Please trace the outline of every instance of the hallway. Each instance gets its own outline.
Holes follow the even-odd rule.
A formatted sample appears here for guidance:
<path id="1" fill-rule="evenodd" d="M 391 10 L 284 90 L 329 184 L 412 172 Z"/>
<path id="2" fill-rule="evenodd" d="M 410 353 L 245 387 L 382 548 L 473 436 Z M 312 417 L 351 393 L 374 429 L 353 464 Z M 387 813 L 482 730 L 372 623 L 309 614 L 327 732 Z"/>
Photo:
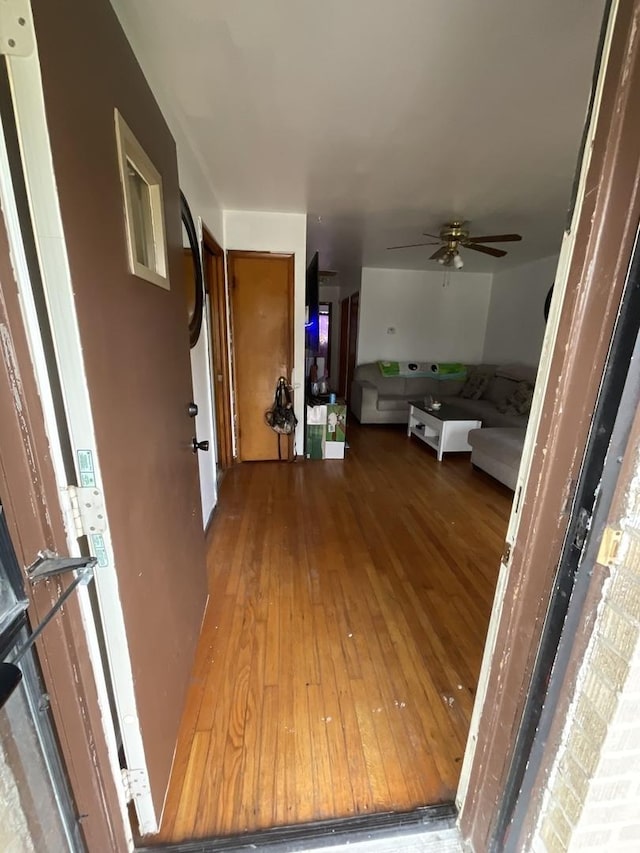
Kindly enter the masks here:
<path id="1" fill-rule="evenodd" d="M 433 453 L 395 428 L 363 428 L 350 423 L 348 459 L 344 462 L 257 463 L 237 466 L 226 474 L 208 541 L 209 600 L 181 728 L 159 841 L 218 836 L 282 825 L 415 807 L 453 800 L 460 771 L 512 494 L 470 466 L 468 454 L 452 456 L 439 465 Z"/>

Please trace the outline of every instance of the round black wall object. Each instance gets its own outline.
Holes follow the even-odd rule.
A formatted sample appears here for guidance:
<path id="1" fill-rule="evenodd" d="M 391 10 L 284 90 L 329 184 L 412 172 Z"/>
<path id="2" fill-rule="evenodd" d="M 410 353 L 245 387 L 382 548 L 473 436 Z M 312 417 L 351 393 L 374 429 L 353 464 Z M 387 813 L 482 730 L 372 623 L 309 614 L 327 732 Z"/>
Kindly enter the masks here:
<path id="1" fill-rule="evenodd" d="M 204 307 L 204 288 L 203 271 L 197 232 L 189 206 L 183 193 L 181 191 L 181 216 L 184 236 L 189 245 L 184 247 L 185 257 L 189 261 L 189 251 L 191 264 L 184 263 L 185 275 L 190 275 L 192 269 L 193 283 L 185 280 L 185 287 L 189 327 L 190 344 L 191 348 L 195 346 L 200 336 Z"/>
<path id="2" fill-rule="evenodd" d="M 554 285 L 552 285 L 549 290 L 546 296 L 544 306 L 544 315 L 545 323 L 548 319 L 549 311 L 552 297 L 553 293 Z"/>

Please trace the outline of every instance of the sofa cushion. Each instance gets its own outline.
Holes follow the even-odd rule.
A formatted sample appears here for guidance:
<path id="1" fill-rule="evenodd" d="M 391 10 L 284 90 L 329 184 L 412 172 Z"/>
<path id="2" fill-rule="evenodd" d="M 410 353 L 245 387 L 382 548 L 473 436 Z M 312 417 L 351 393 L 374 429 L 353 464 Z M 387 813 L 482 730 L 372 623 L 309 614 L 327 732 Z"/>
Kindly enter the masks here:
<path id="1" fill-rule="evenodd" d="M 404 410 L 408 411 L 409 403 L 407 396 L 399 395 L 379 394 L 377 402 L 377 409 L 380 411 L 404 411 Z"/>
<path id="2" fill-rule="evenodd" d="M 497 404 L 501 403 L 516 389 L 518 382 L 508 378 L 496 375 L 490 382 L 484 393 L 482 398 Z"/>
<path id="3" fill-rule="evenodd" d="M 432 378 L 426 378 L 416 377 L 416 378 L 407 378 L 405 387 L 406 393 L 409 397 L 418 399 L 429 394 L 438 394 L 440 387 L 443 384 Z M 386 391 L 386 385 L 384 390 Z"/>
<path id="4" fill-rule="evenodd" d="M 438 399 L 446 397 L 459 397 L 464 385 L 464 380 L 460 379 L 441 379 L 434 383 L 435 388 L 435 392 L 434 394 Z"/>
<path id="5" fill-rule="evenodd" d="M 496 405 L 499 412 L 503 413 L 525 415 L 529 413 L 533 395 L 533 386 L 525 381 L 521 381 L 517 386 L 504 400 Z"/>
<path id="6" fill-rule="evenodd" d="M 499 460 L 503 464 L 511 466 L 519 466 L 522 454 L 526 430 L 522 428 L 485 428 L 469 432 L 468 441 L 472 448 Z"/>
<path id="7" fill-rule="evenodd" d="M 464 399 L 479 400 L 489 383 L 491 376 L 489 373 L 480 368 L 476 368 L 467 379 L 459 395 Z"/>
<path id="8" fill-rule="evenodd" d="M 483 428 L 492 427 L 521 427 L 526 425 L 527 419 L 526 415 L 515 414 L 511 413 L 502 413 L 498 411 L 495 404 L 487 400 L 471 400 L 458 397 L 455 401 L 455 409 L 461 411 L 469 416 L 469 419 L 476 419 L 481 421 Z"/>
<path id="9" fill-rule="evenodd" d="M 368 381 L 379 388 L 391 389 L 397 383 L 404 383 L 404 378 L 400 377 L 383 377 L 380 372 L 377 363 L 367 363 L 356 366 L 354 373 L 354 380 L 363 380 Z M 389 390 L 389 393 L 402 393 L 402 391 Z M 391 382 L 391 386 L 386 384 Z"/>
<path id="10" fill-rule="evenodd" d="M 405 378 L 409 378 L 413 376 L 431 376 L 432 372 L 432 367 L 429 363 L 412 361 L 378 361 L 377 364 L 381 375 L 385 378 L 397 376 Z"/>
<path id="11" fill-rule="evenodd" d="M 536 366 L 521 364 L 508 364 L 496 367 L 495 372 L 496 376 L 508 378 L 518 382 L 525 381 L 533 385 L 535 384 L 538 368 Z"/>

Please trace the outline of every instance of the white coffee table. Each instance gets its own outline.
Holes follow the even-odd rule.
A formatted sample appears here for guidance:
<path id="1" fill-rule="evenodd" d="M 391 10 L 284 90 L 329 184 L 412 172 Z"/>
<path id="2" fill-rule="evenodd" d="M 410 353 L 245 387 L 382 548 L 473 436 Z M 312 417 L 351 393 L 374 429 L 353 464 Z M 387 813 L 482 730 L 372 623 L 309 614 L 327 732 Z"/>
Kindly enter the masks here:
<path id="1" fill-rule="evenodd" d="M 472 449 L 468 442 L 468 433 L 473 429 L 480 428 L 483 423 L 479 420 L 472 420 L 462 409 L 457 410 L 454 404 L 443 403 L 438 411 L 428 409 L 424 401 L 410 401 L 410 411 L 407 432 L 408 437 L 413 435 L 437 451 L 437 461 L 442 461 L 444 453 L 453 452 L 470 452 Z"/>

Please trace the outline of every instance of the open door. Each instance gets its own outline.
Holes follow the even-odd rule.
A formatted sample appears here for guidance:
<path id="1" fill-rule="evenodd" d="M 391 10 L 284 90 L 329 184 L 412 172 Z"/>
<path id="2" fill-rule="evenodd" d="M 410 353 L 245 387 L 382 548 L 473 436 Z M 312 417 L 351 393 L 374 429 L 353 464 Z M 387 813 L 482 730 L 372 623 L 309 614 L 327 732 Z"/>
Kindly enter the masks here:
<path id="1" fill-rule="evenodd" d="M 78 534 L 98 558 L 97 597 L 126 771 L 124 777 L 128 798 L 135 801 L 141 834 L 156 832 L 166 792 L 185 693 L 206 600 L 205 558 L 193 424 L 187 410 L 191 397 L 189 338 L 184 308 L 180 206 L 175 145 L 108 0 L 93 1 L 80 16 L 70 0 L 55 5 L 39 0 L 32 3 L 37 51 L 8 61 L 33 231 L 42 273 L 40 327 L 49 326 L 61 385 L 73 459 L 69 469 L 70 503 L 80 508 Z M 85 496 L 96 502 L 87 514 Z M 60 50 L 62 43 L 74 44 L 73 50 Z"/>
<path id="2" fill-rule="evenodd" d="M 224 252 L 207 229 L 203 227 L 202 247 L 205 289 L 208 297 L 206 308 L 210 324 L 211 342 L 211 366 L 213 381 L 213 392 L 215 411 L 216 457 L 217 471 L 218 476 L 233 464 L 233 436 L 230 388 L 231 384 L 228 335 L 228 315 L 225 283 Z"/>

